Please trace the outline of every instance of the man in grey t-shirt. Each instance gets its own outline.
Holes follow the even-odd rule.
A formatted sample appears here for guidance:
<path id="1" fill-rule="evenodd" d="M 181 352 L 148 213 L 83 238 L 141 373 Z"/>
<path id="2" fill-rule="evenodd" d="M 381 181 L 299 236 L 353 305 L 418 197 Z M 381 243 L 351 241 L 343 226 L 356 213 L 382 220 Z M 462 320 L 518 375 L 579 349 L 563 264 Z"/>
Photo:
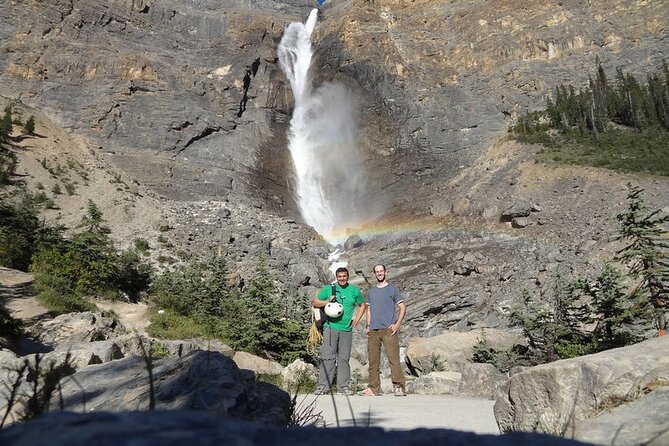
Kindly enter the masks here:
<path id="1" fill-rule="evenodd" d="M 383 346 L 391 368 L 391 378 L 394 385 L 394 392 L 396 396 L 405 396 L 405 378 L 400 364 L 399 349 L 399 329 L 404 317 L 406 308 L 398 289 L 386 281 L 386 267 L 382 264 L 376 264 L 373 269 L 377 281 L 376 286 L 371 288 L 368 293 L 366 317 L 366 331 L 368 339 L 369 387 L 359 394 L 367 396 L 379 395 L 381 391 L 380 374 L 380 362 L 381 346 Z"/>

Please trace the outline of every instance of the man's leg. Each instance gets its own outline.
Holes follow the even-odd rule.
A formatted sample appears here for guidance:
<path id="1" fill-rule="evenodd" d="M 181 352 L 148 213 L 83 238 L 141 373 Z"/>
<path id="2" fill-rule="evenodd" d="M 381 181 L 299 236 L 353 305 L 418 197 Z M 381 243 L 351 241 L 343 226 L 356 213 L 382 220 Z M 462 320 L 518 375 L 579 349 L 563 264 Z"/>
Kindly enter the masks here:
<path id="1" fill-rule="evenodd" d="M 379 395 L 381 391 L 380 372 L 381 335 L 384 330 L 370 330 L 368 338 L 368 356 L 369 370 L 368 385 L 375 395 Z"/>
<path id="2" fill-rule="evenodd" d="M 337 352 L 337 335 L 338 331 L 325 327 L 323 333 L 323 341 L 320 353 L 321 359 L 319 369 L 317 392 L 329 392 L 332 383 L 334 378 L 336 356 Z"/>
<path id="3" fill-rule="evenodd" d="M 345 332 L 341 330 L 338 334 L 337 372 L 337 387 L 339 391 L 347 390 L 350 382 L 350 366 L 349 362 L 352 346 L 352 331 Z"/>
<path id="4" fill-rule="evenodd" d="M 403 390 L 405 387 L 405 377 L 400 363 L 399 346 L 399 331 L 393 335 L 391 329 L 383 330 L 383 337 L 382 342 L 391 370 L 391 380 L 395 386 L 401 386 Z"/>

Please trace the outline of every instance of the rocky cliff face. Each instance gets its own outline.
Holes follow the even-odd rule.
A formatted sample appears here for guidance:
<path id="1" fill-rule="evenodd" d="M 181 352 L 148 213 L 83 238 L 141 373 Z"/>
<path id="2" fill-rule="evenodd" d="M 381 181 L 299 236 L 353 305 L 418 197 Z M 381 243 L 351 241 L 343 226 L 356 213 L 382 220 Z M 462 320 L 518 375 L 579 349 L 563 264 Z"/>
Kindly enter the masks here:
<path id="1" fill-rule="evenodd" d="M 540 106 L 558 83 L 584 84 L 598 57 L 608 72 L 618 67 L 639 75 L 658 67 L 667 47 L 669 4 L 665 2 L 606 0 L 548 2 L 544 0 L 493 2 L 482 0 L 327 0 L 312 38 L 317 48 L 316 81 L 339 80 L 360 100 L 362 161 L 370 175 L 370 195 L 384 204 L 387 213 L 368 231 L 375 236 L 345 254 L 360 285 L 374 262 L 383 261 L 413 302 L 409 315 L 409 334 L 437 334 L 448 328 L 503 324 L 498 314 L 521 288 L 547 294 L 555 277 L 595 270 L 614 248 L 607 238 L 613 228 L 612 215 L 624 206 L 624 176 L 591 169 L 547 168 L 533 164 L 531 148 L 504 141 L 505 130 L 518 113 Z M 168 212 L 174 240 L 196 252 L 215 245 L 240 264 L 249 265 L 257 252 L 266 253 L 288 287 L 311 294 L 315 283 L 327 280 L 327 244 L 301 222 L 292 194 L 292 165 L 285 145 L 293 98 L 276 60 L 276 46 L 287 23 L 304 20 L 314 1 L 195 0 L 190 2 L 134 0 L 97 2 L 60 0 L 50 2 L 12 1 L 0 11 L 0 95 L 21 101 L 83 140 L 95 156 L 105 157 L 137 182 L 155 192 Z M 633 179 L 648 189 L 650 205 L 666 206 L 666 180 Z M 499 220 L 503 211 L 517 205 L 531 210 L 521 229 Z M 300 285 L 308 275 L 312 285 Z"/>

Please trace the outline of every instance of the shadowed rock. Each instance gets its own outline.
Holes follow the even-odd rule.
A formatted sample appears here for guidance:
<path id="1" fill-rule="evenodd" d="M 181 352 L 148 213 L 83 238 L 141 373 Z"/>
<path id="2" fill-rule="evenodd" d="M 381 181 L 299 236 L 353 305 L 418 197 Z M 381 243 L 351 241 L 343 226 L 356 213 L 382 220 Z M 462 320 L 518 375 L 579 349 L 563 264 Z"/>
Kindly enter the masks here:
<path id="1" fill-rule="evenodd" d="M 177 411 L 171 412 L 156 411 L 150 412 L 94 413 L 79 414 L 69 413 L 55 413 L 28 423 L 14 426 L 0 432 L 0 443 L 10 446 L 32 446 L 42 443 L 46 436 L 51 446 L 88 446 L 93 444 L 101 446 L 117 446 L 121 445 L 148 446 L 158 445 L 165 446 L 207 446 L 221 444 L 241 444 L 249 446 L 272 446 L 276 445 L 311 446 L 318 444 L 341 446 L 390 446 L 447 444 L 452 445 L 485 446 L 515 446 L 520 445 L 553 446 L 581 445 L 585 444 L 571 440 L 532 433 L 514 433 L 502 436 L 484 435 L 447 430 L 385 431 L 379 428 L 353 428 L 331 429 L 313 428 L 283 429 L 255 424 L 206 413 Z"/>

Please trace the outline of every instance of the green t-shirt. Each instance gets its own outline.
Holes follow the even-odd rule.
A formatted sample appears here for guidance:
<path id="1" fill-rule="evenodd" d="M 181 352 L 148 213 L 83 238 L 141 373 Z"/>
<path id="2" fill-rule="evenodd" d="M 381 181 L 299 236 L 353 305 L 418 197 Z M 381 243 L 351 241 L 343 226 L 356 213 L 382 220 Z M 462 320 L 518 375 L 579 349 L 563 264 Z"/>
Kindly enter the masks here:
<path id="1" fill-rule="evenodd" d="M 340 331 L 352 331 L 351 323 L 354 315 L 356 305 L 361 305 L 365 302 L 363 295 L 357 287 L 349 283 L 345 288 L 341 288 L 338 283 L 335 285 L 336 289 L 336 301 L 342 304 L 343 308 L 343 312 L 342 316 L 336 319 L 327 319 L 325 326 Z M 317 297 L 321 300 L 330 300 L 332 294 L 331 285 L 327 285 L 319 291 Z"/>

